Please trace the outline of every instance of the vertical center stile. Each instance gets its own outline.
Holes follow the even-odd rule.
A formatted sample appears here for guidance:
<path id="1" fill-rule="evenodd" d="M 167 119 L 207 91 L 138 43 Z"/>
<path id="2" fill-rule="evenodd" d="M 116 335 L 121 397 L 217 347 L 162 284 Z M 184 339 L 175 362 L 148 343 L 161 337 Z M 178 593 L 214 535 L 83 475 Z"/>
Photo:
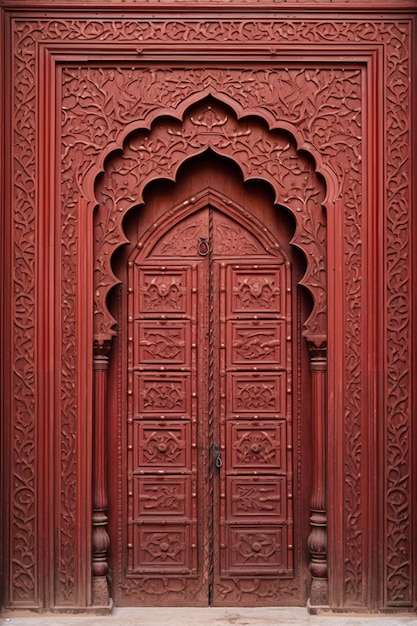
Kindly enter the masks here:
<path id="1" fill-rule="evenodd" d="M 209 540 L 209 556 L 210 554 L 209 567 L 208 603 L 210 607 L 212 603 L 212 594 L 214 575 L 214 495 L 215 461 L 213 453 L 214 445 L 214 352 L 215 348 L 214 343 L 214 325 L 215 321 L 214 302 L 213 248 L 213 210 L 209 206 L 208 260 L 209 266 L 208 305 L 209 309 L 208 322 L 209 327 L 208 338 L 209 343 L 208 348 L 208 444 L 210 452 L 209 457 L 209 491 L 208 514 Z"/>

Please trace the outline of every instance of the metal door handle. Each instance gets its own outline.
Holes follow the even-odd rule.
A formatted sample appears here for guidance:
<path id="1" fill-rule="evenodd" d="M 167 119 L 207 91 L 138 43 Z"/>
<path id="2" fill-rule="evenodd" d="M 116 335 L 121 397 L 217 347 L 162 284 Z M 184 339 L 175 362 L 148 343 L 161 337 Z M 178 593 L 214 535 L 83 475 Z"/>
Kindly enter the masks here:
<path id="1" fill-rule="evenodd" d="M 200 256 L 206 256 L 210 253 L 210 248 L 209 243 L 207 239 L 203 237 L 200 237 L 198 241 L 197 247 L 197 251 Z"/>
<path id="2" fill-rule="evenodd" d="M 222 466 L 222 458 L 221 453 L 220 446 L 218 443 L 214 443 L 216 444 L 213 444 L 213 454 L 215 468 L 216 467 L 219 471 Z"/>

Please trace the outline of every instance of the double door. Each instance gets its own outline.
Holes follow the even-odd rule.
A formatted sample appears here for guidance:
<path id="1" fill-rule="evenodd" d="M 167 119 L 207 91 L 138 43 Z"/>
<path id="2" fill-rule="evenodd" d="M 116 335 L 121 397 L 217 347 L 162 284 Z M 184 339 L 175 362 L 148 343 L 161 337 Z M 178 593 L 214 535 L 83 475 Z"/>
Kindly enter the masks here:
<path id="1" fill-rule="evenodd" d="M 120 604 L 234 605 L 278 604 L 280 596 L 294 592 L 292 404 L 291 266 L 276 243 L 209 204 L 170 227 L 156 242 L 142 246 L 141 241 L 128 263 L 127 330 L 127 412 L 125 424 L 126 462 L 123 533 L 124 570 Z"/>

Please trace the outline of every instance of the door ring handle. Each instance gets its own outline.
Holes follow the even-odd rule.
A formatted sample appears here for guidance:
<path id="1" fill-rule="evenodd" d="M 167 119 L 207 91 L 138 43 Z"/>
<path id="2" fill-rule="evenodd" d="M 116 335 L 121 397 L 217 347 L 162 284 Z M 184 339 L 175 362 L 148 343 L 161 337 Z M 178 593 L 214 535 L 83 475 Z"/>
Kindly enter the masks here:
<path id="1" fill-rule="evenodd" d="M 206 256 L 208 255 L 210 250 L 209 245 L 209 243 L 207 239 L 203 237 L 200 237 L 198 241 L 197 247 L 197 251 L 200 256 Z"/>

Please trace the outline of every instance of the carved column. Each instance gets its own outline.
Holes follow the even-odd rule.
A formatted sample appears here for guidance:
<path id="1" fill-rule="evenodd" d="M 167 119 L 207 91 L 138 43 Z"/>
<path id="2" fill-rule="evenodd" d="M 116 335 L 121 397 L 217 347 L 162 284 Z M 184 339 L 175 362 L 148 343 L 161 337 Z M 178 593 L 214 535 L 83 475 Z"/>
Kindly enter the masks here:
<path id="1" fill-rule="evenodd" d="M 109 566 L 107 560 L 107 555 L 110 542 L 107 530 L 108 519 L 107 514 L 108 502 L 106 478 L 105 441 L 106 413 L 106 394 L 107 384 L 108 354 L 111 345 L 111 341 L 94 341 L 94 414 L 93 437 L 93 499 L 92 532 L 92 604 L 97 607 L 107 607 L 111 604 L 107 578 Z"/>
<path id="2" fill-rule="evenodd" d="M 326 430 L 327 426 L 326 413 L 326 377 L 327 363 L 325 342 L 318 343 L 310 341 L 309 346 L 312 378 L 312 492 L 310 506 L 310 522 L 311 530 L 308 540 L 308 546 L 310 553 L 310 572 L 312 577 L 310 595 L 310 607 L 328 606 L 328 574 L 327 551 L 327 519 L 326 486 Z"/>

